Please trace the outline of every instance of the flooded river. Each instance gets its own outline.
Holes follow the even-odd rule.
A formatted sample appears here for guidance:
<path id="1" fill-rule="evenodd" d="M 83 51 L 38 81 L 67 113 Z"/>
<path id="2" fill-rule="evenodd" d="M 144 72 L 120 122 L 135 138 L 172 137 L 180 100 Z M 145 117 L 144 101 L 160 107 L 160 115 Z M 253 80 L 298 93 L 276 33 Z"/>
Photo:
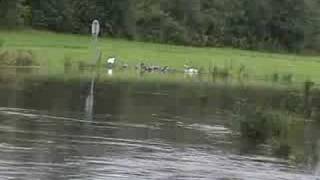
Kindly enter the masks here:
<path id="1" fill-rule="evenodd" d="M 260 141 L 244 137 L 236 124 L 235 99 L 245 99 L 257 105 L 268 103 L 275 109 L 282 110 L 278 101 L 288 93 L 282 91 L 262 90 L 236 87 L 194 84 L 186 85 L 153 81 L 126 82 L 108 79 L 96 81 L 92 87 L 90 79 L 40 78 L 29 78 L 15 73 L 12 77 L 7 73 L 0 78 L 0 179 L 43 179 L 47 180 L 62 179 L 137 179 L 179 179 L 183 180 L 196 179 L 221 180 L 319 180 L 320 169 L 318 161 L 320 136 L 318 124 L 312 121 L 296 122 L 289 124 L 288 137 L 278 140 L 273 136 L 267 136 Z M 89 91 L 93 86 L 92 98 Z M 277 147 L 278 142 L 286 145 Z"/>

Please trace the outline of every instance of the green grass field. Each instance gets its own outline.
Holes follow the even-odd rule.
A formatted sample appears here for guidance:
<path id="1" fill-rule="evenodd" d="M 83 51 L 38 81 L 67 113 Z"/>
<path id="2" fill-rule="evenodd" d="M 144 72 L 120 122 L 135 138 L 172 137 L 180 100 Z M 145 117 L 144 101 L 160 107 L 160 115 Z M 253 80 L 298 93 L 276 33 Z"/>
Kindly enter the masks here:
<path id="1" fill-rule="evenodd" d="M 183 64 L 188 64 L 208 70 L 210 66 L 228 67 L 237 71 L 241 65 L 245 66 L 246 70 L 250 76 L 261 77 L 271 76 L 275 73 L 282 74 L 292 74 L 295 80 L 300 80 L 311 79 L 320 83 L 320 56 L 306 56 L 282 54 L 277 54 L 248 51 L 226 48 L 199 48 L 158 44 L 139 42 L 135 42 L 118 39 L 103 38 L 99 40 L 99 46 L 103 53 L 104 60 L 109 56 L 115 56 L 123 62 L 132 66 L 142 62 L 155 65 L 166 65 L 178 69 L 183 69 Z M 91 62 L 93 58 L 93 50 L 90 36 L 71 35 L 59 34 L 49 32 L 29 30 L 23 31 L 0 31 L 0 39 L 5 40 L 2 49 L 24 49 L 31 50 L 35 53 L 36 58 L 43 67 L 48 67 L 48 71 L 59 71 L 63 68 L 65 59 L 70 59 L 74 62 L 81 61 Z"/>

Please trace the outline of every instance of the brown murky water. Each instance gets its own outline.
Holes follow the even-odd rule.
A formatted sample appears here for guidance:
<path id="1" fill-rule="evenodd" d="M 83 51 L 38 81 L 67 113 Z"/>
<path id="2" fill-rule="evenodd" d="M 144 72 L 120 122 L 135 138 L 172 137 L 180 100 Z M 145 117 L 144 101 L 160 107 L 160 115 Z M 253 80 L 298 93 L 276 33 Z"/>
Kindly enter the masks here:
<path id="1" fill-rule="evenodd" d="M 11 79 L 3 75 L 0 81 L 0 179 L 131 179 L 177 179 L 186 180 L 190 179 L 245 180 L 319 180 L 318 153 L 318 143 L 320 136 L 317 130 L 317 125 L 311 122 L 303 125 L 292 125 L 293 135 L 288 138 L 289 150 L 285 155 L 276 151 L 269 141 L 257 142 L 250 139 L 243 138 L 234 126 L 235 117 L 232 111 L 233 99 L 239 96 L 247 96 L 258 102 L 283 96 L 282 92 L 257 92 L 255 96 L 250 92 L 237 94 L 238 90 L 227 87 L 203 86 L 199 89 L 199 85 L 179 85 L 154 82 L 120 82 L 108 80 L 95 82 L 93 97 L 88 97 L 90 93 L 90 81 L 78 79 L 70 80 L 43 78 L 26 79 L 21 75 Z"/>

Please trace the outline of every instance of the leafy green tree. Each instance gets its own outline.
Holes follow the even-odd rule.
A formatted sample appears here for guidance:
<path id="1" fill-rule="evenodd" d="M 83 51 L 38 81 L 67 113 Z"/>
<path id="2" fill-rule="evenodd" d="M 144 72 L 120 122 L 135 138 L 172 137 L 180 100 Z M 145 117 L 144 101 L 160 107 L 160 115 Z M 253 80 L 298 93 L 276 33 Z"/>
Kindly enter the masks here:
<path id="1" fill-rule="evenodd" d="M 15 27 L 23 25 L 30 25 L 35 28 L 41 28 L 56 31 L 72 33 L 86 34 L 90 32 L 91 21 L 98 19 L 101 25 L 101 36 L 107 36 L 122 37 L 130 39 L 139 39 L 158 42 L 199 46 L 229 46 L 247 49 L 274 50 L 285 50 L 297 52 L 307 49 L 320 49 L 320 0 L 200 0 L 76 0 L 0 0 L 0 27 Z"/>
<path id="2" fill-rule="evenodd" d="M 35 27 L 44 28 L 57 31 L 65 31 L 69 30 L 69 32 L 72 28 L 72 17 L 71 19 L 72 13 L 72 7 L 70 4 L 71 0 L 35 0 L 33 1 L 32 2 L 32 11 L 33 9 L 32 18 L 32 25 Z"/>
<path id="3" fill-rule="evenodd" d="M 20 26 L 24 24 L 23 17 L 23 6 L 24 0 L 1 0 L 0 3 L 0 26 L 5 27 L 12 28 Z"/>

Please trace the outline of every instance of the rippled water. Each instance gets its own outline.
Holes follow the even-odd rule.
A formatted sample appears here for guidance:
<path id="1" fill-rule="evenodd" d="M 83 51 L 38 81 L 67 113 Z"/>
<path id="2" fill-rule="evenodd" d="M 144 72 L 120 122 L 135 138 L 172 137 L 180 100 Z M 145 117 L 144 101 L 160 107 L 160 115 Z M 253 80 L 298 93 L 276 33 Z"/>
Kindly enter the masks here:
<path id="1" fill-rule="evenodd" d="M 134 84 L 129 85 L 104 83 L 96 85 L 93 111 L 90 119 L 85 112 L 88 86 L 83 86 L 80 82 L 52 81 L 25 81 L 21 84 L 0 83 L 0 136 L 0 179 L 128 179 L 184 179 L 253 180 L 318 180 L 319 170 L 316 164 L 308 166 L 303 163 L 292 163 L 290 158 L 280 158 L 271 153 L 272 149 L 268 144 L 253 144 L 242 138 L 232 127 L 233 116 L 228 111 L 212 105 L 198 101 L 188 96 L 180 96 L 177 92 L 182 87 L 158 85 L 154 86 Z M 304 146 L 299 149 L 307 149 L 308 143 L 306 138 Z M 311 139 L 318 139 L 317 135 Z M 301 135 L 306 137 L 310 135 Z"/>

